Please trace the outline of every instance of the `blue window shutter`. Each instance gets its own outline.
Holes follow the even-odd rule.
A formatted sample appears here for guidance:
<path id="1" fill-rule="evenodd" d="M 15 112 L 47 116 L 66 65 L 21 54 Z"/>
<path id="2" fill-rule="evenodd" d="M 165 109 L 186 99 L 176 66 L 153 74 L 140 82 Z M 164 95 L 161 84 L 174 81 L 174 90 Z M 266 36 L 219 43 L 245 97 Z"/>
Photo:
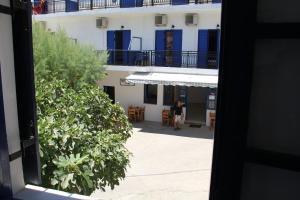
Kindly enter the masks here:
<path id="1" fill-rule="evenodd" d="M 143 0 L 120 0 L 120 7 L 123 8 L 138 7 L 142 7 L 143 5 Z"/>
<path id="2" fill-rule="evenodd" d="M 208 30 L 199 30 L 198 35 L 198 68 L 207 68 L 208 60 Z"/>
<path id="3" fill-rule="evenodd" d="M 123 53 L 123 63 L 127 65 L 129 60 L 129 54 L 128 52 L 131 39 L 131 31 L 129 30 L 124 30 L 123 33 L 123 42 L 122 47 L 123 45 L 123 50 L 126 50 Z"/>
<path id="4" fill-rule="evenodd" d="M 165 52 L 166 40 L 165 31 L 163 30 L 156 30 L 155 35 L 155 65 L 158 66 L 163 66 L 165 63 Z"/>
<path id="5" fill-rule="evenodd" d="M 38 6 L 40 2 L 40 0 L 34 0 L 33 4 L 35 5 L 33 6 Z"/>
<path id="6" fill-rule="evenodd" d="M 77 0 L 66 0 L 65 4 L 66 2 L 66 12 L 69 12 L 78 11 L 78 4 Z"/>
<path id="7" fill-rule="evenodd" d="M 108 57 L 108 64 L 113 64 L 114 55 L 115 45 L 115 31 L 107 31 L 107 48 L 109 56 Z"/>
<path id="8" fill-rule="evenodd" d="M 173 51 L 172 66 L 177 67 L 181 67 L 182 59 L 182 30 L 173 30 Z"/>
<path id="9" fill-rule="evenodd" d="M 43 12 L 41 13 L 46 14 L 48 13 L 48 1 L 46 1 L 44 5 L 45 5 L 44 8 Z"/>
<path id="10" fill-rule="evenodd" d="M 133 4 L 134 6 L 134 0 L 120 0 L 120 6 L 121 8 L 125 8 L 134 7 Z"/>
<path id="11" fill-rule="evenodd" d="M 123 32 L 123 50 L 128 50 L 131 38 L 131 31 L 129 30 L 125 30 L 121 32 Z"/>
<path id="12" fill-rule="evenodd" d="M 172 1 L 172 5 L 180 5 L 189 4 L 189 0 L 170 0 Z"/>
<path id="13" fill-rule="evenodd" d="M 221 3 L 221 0 L 212 0 L 212 3 Z"/>
<path id="14" fill-rule="evenodd" d="M 143 5 L 143 0 L 136 0 L 135 4 L 137 4 L 134 6 L 138 7 L 142 7 Z"/>

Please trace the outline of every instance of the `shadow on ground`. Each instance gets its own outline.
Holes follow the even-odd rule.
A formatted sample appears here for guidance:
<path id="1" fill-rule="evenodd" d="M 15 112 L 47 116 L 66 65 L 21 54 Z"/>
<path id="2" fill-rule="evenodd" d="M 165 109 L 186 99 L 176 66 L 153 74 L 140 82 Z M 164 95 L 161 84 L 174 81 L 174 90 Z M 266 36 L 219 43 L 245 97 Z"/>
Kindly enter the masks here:
<path id="1" fill-rule="evenodd" d="M 139 130 L 145 133 L 159 134 L 163 134 L 170 135 L 185 137 L 189 137 L 207 139 L 213 139 L 214 132 L 209 130 L 209 128 L 205 126 L 200 127 L 202 128 L 196 127 L 189 127 L 189 125 L 184 124 L 181 130 L 174 130 L 173 127 L 163 126 L 159 123 L 155 122 L 141 122 L 139 123 L 134 123 L 133 126 L 134 128 L 141 129 Z"/>

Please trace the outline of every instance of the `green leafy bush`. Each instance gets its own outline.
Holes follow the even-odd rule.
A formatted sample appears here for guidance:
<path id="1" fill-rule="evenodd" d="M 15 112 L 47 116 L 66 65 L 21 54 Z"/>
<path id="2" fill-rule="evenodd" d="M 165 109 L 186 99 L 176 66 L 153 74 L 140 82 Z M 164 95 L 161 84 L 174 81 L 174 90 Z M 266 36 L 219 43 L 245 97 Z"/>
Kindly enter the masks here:
<path id="1" fill-rule="evenodd" d="M 78 43 L 71 39 L 63 29 L 60 29 L 54 33 L 49 32 L 45 30 L 37 23 L 33 23 L 33 48 L 34 58 L 35 74 L 38 79 L 43 79 L 50 80 L 54 75 L 57 79 L 64 80 L 74 88 L 76 88 L 85 83 L 93 84 L 102 78 L 105 70 L 103 66 L 107 61 L 107 53 L 103 52 L 99 54 L 93 46 Z"/>
<path id="2" fill-rule="evenodd" d="M 89 195 L 96 189 L 102 189 L 106 186 L 114 188 L 125 175 L 126 168 L 129 164 L 129 151 L 123 146 L 130 136 L 132 128 L 121 106 L 117 104 L 112 104 L 108 97 L 95 83 L 105 75 L 103 65 L 106 61 L 107 57 L 106 53 L 98 54 L 93 47 L 76 43 L 70 39 L 64 31 L 60 30 L 54 34 L 48 32 L 42 29 L 38 24 L 33 23 L 33 46 L 36 83 L 36 94 L 38 117 L 38 126 L 42 171 L 42 183 L 44 187 Z"/>
<path id="3" fill-rule="evenodd" d="M 97 188 L 103 189 L 107 184 L 113 189 L 125 175 L 126 168 L 129 164 L 129 152 L 123 145 L 129 137 L 132 128 L 122 108 L 117 104 L 113 105 L 106 94 L 93 85 L 82 85 L 80 89 L 76 90 L 70 87 L 63 81 L 52 78 L 52 82 L 43 80 L 37 82 L 36 97 L 38 108 L 38 126 L 42 168 L 42 179 L 44 186 L 61 190 L 89 195 Z"/>

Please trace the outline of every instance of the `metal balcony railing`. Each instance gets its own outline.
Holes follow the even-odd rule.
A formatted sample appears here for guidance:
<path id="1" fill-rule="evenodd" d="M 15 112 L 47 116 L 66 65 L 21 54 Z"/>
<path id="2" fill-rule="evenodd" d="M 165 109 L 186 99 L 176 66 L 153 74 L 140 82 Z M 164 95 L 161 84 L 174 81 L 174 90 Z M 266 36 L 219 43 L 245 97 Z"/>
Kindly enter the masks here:
<path id="1" fill-rule="evenodd" d="M 82 10 L 104 9 L 109 8 L 121 8 L 140 7 L 144 7 L 162 5 L 173 5 L 196 4 L 219 3 L 220 3 L 220 0 L 47 0 L 44 9 L 43 14 L 62 12 L 74 12 Z"/>
<path id="2" fill-rule="evenodd" d="M 203 54 L 198 53 L 200 52 L 194 51 L 165 51 L 145 50 L 141 51 L 129 50 L 108 50 L 108 65 L 135 66 L 151 66 L 172 67 L 195 68 L 218 69 L 218 65 L 217 52 L 210 52 Z"/>
<path id="3" fill-rule="evenodd" d="M 42 13 L 50 13 L 65 12 L 66 10 L 66 1 L 64 0 L 48 0 L 45 7 L 45 11 Z"/>

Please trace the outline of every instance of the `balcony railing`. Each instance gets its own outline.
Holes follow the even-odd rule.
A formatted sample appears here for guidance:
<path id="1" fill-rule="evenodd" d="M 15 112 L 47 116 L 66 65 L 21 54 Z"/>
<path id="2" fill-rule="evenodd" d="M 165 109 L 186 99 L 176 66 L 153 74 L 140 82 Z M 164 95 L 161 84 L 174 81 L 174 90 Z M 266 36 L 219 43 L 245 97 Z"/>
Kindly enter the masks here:
<path id="1" fill-rule="evenodd" d="M 151 66 L 172 67 L 195 68 L 217 69 L 218 65 L 217 52 L 209 52 L 205 54 L 201 54 L 196 51 L 165 51 L 145 50 L 141 51 L 129 50 L 108 50 L 108 64 L 111 65 L 134 66 Z"/>
<path id="2" fill-rule="evenodd" d="M 173 5 L 196 4 L 219 3 L 222 1 L 218 0 L 47 0 L 43 13 L 43 14 L 61 12 L 73 12 L 83 10 L 103 9 L 110 8 L 121 8 L 140 7 L 144 7 L 162 5 Z"/>

